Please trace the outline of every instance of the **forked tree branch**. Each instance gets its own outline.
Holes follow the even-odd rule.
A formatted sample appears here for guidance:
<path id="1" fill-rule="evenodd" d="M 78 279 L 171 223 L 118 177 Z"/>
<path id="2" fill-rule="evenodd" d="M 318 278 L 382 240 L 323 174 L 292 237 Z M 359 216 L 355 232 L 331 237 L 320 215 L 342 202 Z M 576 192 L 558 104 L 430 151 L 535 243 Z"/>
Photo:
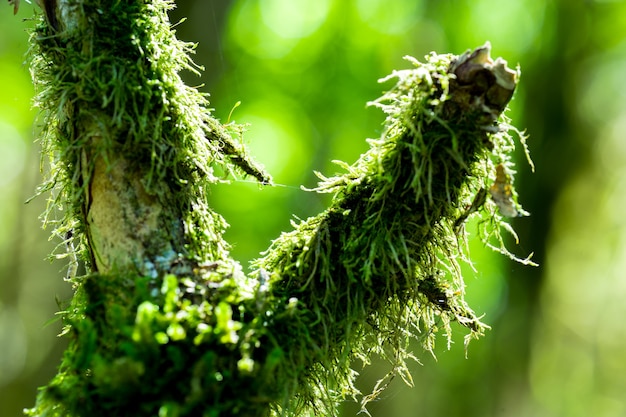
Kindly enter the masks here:
<path id="1" fill-rule="evenodd" d="M 355 393 L 351 360 L 379 354 L 391 362 L 390 376 L 398 374 L 410 383 L 405 361 L 412 357 L 408 341 L 417 337 L 431 351 L 439 328 L 450 338 L 454 321 L 467 328 L 467 341 L 483 334 L 486 327 L 463 300 L 464 287 L 458 262 L 465 260 L 466 219 L 482 215 L 481 236 L 506 254 L 499 231 L 510 229 L 501 215 L 524 215 L 512 187 L 510 156 L 515 137 L 525 139 L 501 116 L 516 86 L 520 72 L 509 69 L 503 59 L 491 60 L 489 44 L 460 56 L 430 54 L 424 63 L 408 58 L 413 68 L 392 73 L 396 86 L 373 104 L 387 114 L 384 132 L 353 165 L 339 163 L 345 173 L 321 181 L 316 191 L 335 195 L 329 208 L 278 237 L 248 275 L 230 255 L 222 236 L 226 223 L 207 204 L 206 191 L 224 172 L 251 175 L 262 184 L 271 184 L 271 178 L 249 158 L 239 141 L 240 127 L 224 126 L 211 116 L 205 97 L 182 82 L 178 74 L 183 69 L 197 70 L 188 57 L 192 46 L 177 40 L 166 15 L 173 3 L 167 0 L 45 2 L 46 14 L 32 34 L 32 72 L 44 118 L 43 143 L 52 171 L 42 190 L 52 190 L 50 214 L 61 208 L 64 217 L 54 223 L 55 233 L 66 238 L 87 267 L 86 275 L 71 278 L 77 292 L 63 315 L 70 344 L 57 376 L 41 392 L 32 416 L 258 416 L 302 413 L 312 410 L 332 415 L 336 401 Z"/>

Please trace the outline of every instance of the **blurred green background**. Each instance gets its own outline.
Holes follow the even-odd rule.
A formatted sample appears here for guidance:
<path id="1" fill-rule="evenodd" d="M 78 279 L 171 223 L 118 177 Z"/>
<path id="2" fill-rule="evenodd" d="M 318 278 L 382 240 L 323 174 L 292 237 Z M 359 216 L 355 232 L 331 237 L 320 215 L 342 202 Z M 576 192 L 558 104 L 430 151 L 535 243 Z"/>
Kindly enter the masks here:
<path id="1" fill-rule="evenodd" d="M 314 169 L 330 175 L 337 170 L 330 160 L 354 161 L 366 148 L 365 138 L 381 135 L 382 113 L 364 106 L 386 88 L 375 81 L 395 69 L 408 67 L 401 57 L 408 54 L 421 58 L 430 51 L 459 53 L 491 40 L 494 55 L 522 65 L 522 79 L 509 113 L 517 127 L 526 128 L 536 171 L 533 175 L 521 156 L 516 182 L 521 202 L 533 216 L 514 221 L 521 243 L 512 249 L 522 257 L 533 251 L 538 268 L 520 266 L 471 243 L 477 272 L 467 271 L 468 301 L 493 329 L 481 340 L 472 343 L 465 360 L 461 332 L 449 352 L 441 339 L 436 360 L 416 347 L 421 364 L 414 364 L 414 388 L 396 380 L 369 409 L 373 416 L 626 417 L 626 215 L 626 1 L 565 0 L 461 1 L 442 0 L 180 0 L 171 21 L 189 18 L 176 28 L 181 39 L 198 42 L 196 61 L 207 68 L 202 77 L 186 76 L 188 82 L 210 93 L 215 114 L 225 122 L 238 100 L 243 103 L 232 112 L 231 120 L 250 124 L 245 139 L 253 153 L 282 186 L 261 189 L 247 181 L 213 187 L 210 203 L 232 224 L 226 236 L 233 245 L 233 255 L 245 265 L 288 225 L 292 215 L 303 218 L 321 211 L 328 200 L 298 188 L 315 185 Z M 16 18 L 8 6 L 0 8 L 0 162 L 0 417 L 19 416 L 22 409 L 33 405 L 37 389 L 53 376 L 63 351 L 55 298 L 66 301 L 72 293 L 63 279 L 65 262 L 46 259 L 59 241 L 50 238 L 38 219 L 46 203 L 42 196 L 27 204 L 41 179 L 34 109 L 29 109 L 33 91 L 25 59 L 32 6 L 24 3 Z M 362 371 L 358 386 L 367 394 L 387 367 L 378 363 Z M 346 417 L 357 414 L 358 406 L 348 401 L 341 410 Z"/>

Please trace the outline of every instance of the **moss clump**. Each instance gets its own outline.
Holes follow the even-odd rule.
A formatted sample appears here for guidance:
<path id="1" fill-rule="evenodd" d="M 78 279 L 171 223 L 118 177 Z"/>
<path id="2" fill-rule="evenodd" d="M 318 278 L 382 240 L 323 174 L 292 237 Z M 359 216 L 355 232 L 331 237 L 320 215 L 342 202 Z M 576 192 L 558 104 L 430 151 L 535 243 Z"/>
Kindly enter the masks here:
<path id="1" fill-rule="evenodd" d="M 267 185 L 271 178 L 253 163 L 235 139 L 237 128 L 230 132 L 209 114 L 206 98 L 180 81 L 178 71 L 195 68 L 189 59 L 190 46 L 177 40 L 166 17 L 173 3 L 163 0 L 63 2 L 55 20 L 42 21 L 33 34 L 33 76 L 39 90 L 37 101 L 44 114 L 44 152 L 50 157 L 51 175 L 43 189 L 52 189 L 51 209 L 61 207 L 65 216 L 54 226 L 70 240 L 76 240 L 88 274 L 73 279 L 77 294 L 63 314 L 70 343 L 57 376 L 41 391 L 31 416 L 258 416 L 333 413 L 337 400 L 356 394 L 350 362 L 357 357 L 366 362 L 375 353 L 391 361 L 390 376 L 398 374 L 410 383 L 405 361 L 412 357 L 407 344 L 415 336 L 431 351 L 440 328 L 450 338 L 454 320 L 467 328 L 467 341 L 482 334 L 486 327 L 465 303 L 459 262 L 466 258 L 464 221 L 471 215 L 483 215 L 483 239 L 494 239 L 501 252 L 500 227 L 508 228 L 497 208 L 503 202 L 523 213 L 516 201 L 508 172 L 503 183 L 496 166 L 511 166 L 508 154 L 515 145 L 509 132 L 516 133 L 501 115 L 517 83 L 518 73 L 489 57 L 489 44 L 461 56 L 429 54 L 424 64 L 409 58 L 414 68 L 392 73 L 398 84 L 373 104 L 387 113 L 384 133 L 354 165 L 339 163 L 346 173 L 322 180 L 316 191 L 334 194 L 330 208 L 281 235 L 254 265 L 255 271 L 247 277 L 229 254 L 222 233 L 226 223 L 206 204 L 206 189 L 217 180 L 214 170 L 239 170 Z M 489 200 L 485 189 L 503 199 Z"/>

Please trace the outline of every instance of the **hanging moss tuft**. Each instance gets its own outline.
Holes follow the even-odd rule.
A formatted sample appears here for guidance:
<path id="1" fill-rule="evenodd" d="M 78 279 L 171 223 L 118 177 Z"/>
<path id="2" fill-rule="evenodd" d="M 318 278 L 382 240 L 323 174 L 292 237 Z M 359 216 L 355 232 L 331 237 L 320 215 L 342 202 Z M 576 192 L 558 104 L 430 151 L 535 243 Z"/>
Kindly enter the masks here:
<path id="1" fill-rule="evenodd" d="M 518 81 L 519 71 L 510 70 L 502 59 L 491 60 L 489 44 L 460 56 L 430 54 L 424 63 L 407 57 L 413 68 L 395 72 L 384 81 L 397 80 L 391 90 L 371 104 L 382 109 L 387 116 L 383 135 L 353 165 L 337 162 L 345 173 L 322 179 L 315 191 L 334 194 L 330 207 L 278 237 L 246 276 L 237 262 L 230 257 L 222 236 L 226 222 L 207 205 L 206 191 L 218 178 L 217 172 L 248 174 L 263 184 L 271 184 L 271 178 L 250 159 L 240 142 L 241 127 L 222 125 L 209 114 L 207 98 L 181 82 L 180 70 L 197 70 L 189 58 L 193 46 L 177 40 L 166 15 L 174 3 L 164 0 L 63 2 L 53 18 L 42 19 L 32 34 L 32 71 L 43 116 L 43 145 L 51 173 L 41 191 L 52 191 L 47 221 L 86 265 L 86 275 L 70 277 L 77 292 L 63 315 L 70 344 L 56 377 L 40 393 L 30 416 L 206 416 L 335 415 L 337 401 L 359 394 L 352 384 L 355 374 L 349 365 L 357 358 L 366 363 L 377 354 L 391 363 L 390 373 L 363 402 L 364 407 L 395 374 L 411 382 L 405 361 L 413 357 L 408 344 L 415 337 L 431 352 L 439 332 L 451 339 L 453 321 L 467 328 L 466 342 L 482 335 L 487 328 L 465 302 L 459 263 L 467 260 L 465 221 L 471 216 L 482 216 L 481 236 L 487 244 L 514 258 L 502 244 L 501 230 L 511 231 L 502 214 L 524 215 L 513 188 L 510 156 L 516 137 L 524 146 L 524 138 L 502 115 Z"/>

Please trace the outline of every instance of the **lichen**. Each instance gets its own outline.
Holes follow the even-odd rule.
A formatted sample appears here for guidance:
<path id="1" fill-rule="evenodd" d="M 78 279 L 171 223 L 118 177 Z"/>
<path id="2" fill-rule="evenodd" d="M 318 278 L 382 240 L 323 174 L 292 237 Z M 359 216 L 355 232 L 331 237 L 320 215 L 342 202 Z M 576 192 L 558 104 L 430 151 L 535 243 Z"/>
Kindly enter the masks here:
<path id="1" fill-rule="evenodd" d="M 395 374 L 411 383 L 406 361 L 414 357 L 408 343 L 415 338 L 430 352 L 441 332 L 451 341 L 454 321 L 467 328 L 466 341 L 481 336 L 487 327 L 465 302 L 460 263 L 467 261 L 465 221 L 472 216 L 481 216 L 481 235 L 486 243 L 508 255 L 500 230 L 512 231 L 486 192 L 499 185 L 496 166 L 506 166 L 505 197 L 521 213 L 512 185 L 511 158 L 515 136 L 525 141 L 502 114 L 520 76 L 502 60 L 491 61 L 489 44 L 460 56 L 430 54 L 423 63 L 409 57 L 412 68 L 392 73 L 397 84 L 372 104 L 386 113 L 384 132 L 354 164 L 337 163 L 344 173 L 322 179 L 315 191 L 334 195 L 331 205 L 320 214 L 294 225 L 294 230 L 281 234 L 255 263 L 248 276 L 230 255 L 222 234 L 227 224 L 207 205 L 206 190 L 222 177 L 215 172 L 247 174 L 268 185 L 272 179 L 251 160 L 238 140 L 242 128 L 222 125 L 211 116 L 206 97 L 181 82 L 178 72 L 197 69 L 190 60 L 191 45 L 178 41 L 166 15 L 174 3 L 164 0 L 62 2 L 58 20 L 42 19 L 32 34 L 31 66 L 43 117 L 42 143 L 51 171 L 41 191 L 52 190 L 47 219 L 87 267 L 84 275 L 70 277 L 77 293 L 62 314 L 69 345 L 57 375 L 40 393 L 35 407 L 27 412 L 30 416 L 204 416 L 335 415 L 337 401 L 359 394 L 352 384 L 356 373 L 350 367 L 355 358 L 367 363 L 374 354 L 389 360 L 391 370 L 372 394 L 363 398 L 364 407 Z"/>

